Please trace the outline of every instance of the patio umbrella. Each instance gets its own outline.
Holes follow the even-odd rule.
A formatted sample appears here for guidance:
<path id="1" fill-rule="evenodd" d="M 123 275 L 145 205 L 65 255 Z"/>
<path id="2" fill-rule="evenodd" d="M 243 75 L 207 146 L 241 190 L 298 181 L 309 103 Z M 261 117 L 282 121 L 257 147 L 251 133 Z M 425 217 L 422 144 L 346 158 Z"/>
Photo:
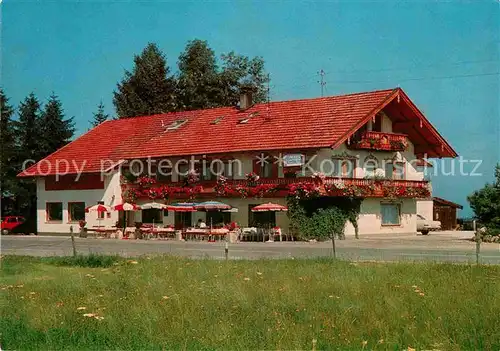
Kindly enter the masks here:
<path id="1" fill-rule="evenodd" d="M 140 205 L 142 209 L 167 209 L 167 205 L 155 202 L 151 202 L 149 203 L 148 203 Z"/>
<path id="2" fill-rule="evenodd" d="M 127 203 L 124 203 L 113 206 L 115 207 L 112 208 L 117 211 L 124 211 L 124 226 L 123 230 L 124 234 L 127 226 L 127 217 L 126 213 L 129 211 L 136 211 L 141 209 L 141 207 L 135 204 Z"/>
<path id="3" fill-rule="evenodd" d="M 183 212 L 196 212 L 195 206 L 197 205 L 196 203 L 184 202 L 182 203 L 175 203 L 167 205 L 166 204 L 166 209 L 169 211 L 185 213 Z M 183 221 L 183 214 L 181 214 L 181 218 Z M 184 227 L 184 224 L 181 225 Z"/>
<path id="4" fill-rule="evenodd" d="M 195 206 L 198 204 L 194 203 L 191 203 L 185 202 L 183 203 L 175 203 L 167 205 L 166 204 L 166 208 L 168 211 L 181 212 L 196 212 L 196 210 Z"/>
<path id="5" fill-rule="evenodd" d="M 97 205 L 90 206 L 85 209 L 86 214 L 87 213 L 92 212 L 97 212 L 98 214 L 111 211 L 111 208 L 102 204 L 95 204 Z M 98 220 L 100 224 L 100 221 L 103 219 L 98 216 L 97 220 Z M 99 223 L 99 227 L 101 226 Z"/>
<path id="6" fill-rule="evenodd" d="M 97 204 L 97 205 L 90 206 L 85 209 L 85 212 L 89 213 L 90 212 L 107 212 L 111 211 L 111 207 L 100 204 Z"/>
<path id="7" fill-rule="evenodd" d="M 265 203 L 267 204 L 263 204 L 255 206 L 251 211 L 254 212 L 283 212 L 288 211 L 288 207 L 277 204 L 271 203 Z M 269 225 L 269 242 L 271 242 L 271 229 Z M 265 240 L 264 236 L 262 240 Z"/>
<path id="8" fill-rule="evenodd" d="M 289 209 L 285 206 L 284 206 L 277 204 L 269 203 L 265 203 L 267 204 L 263 204 L 255 206 L 251 211 L 254 212 L 264 212 L 268 211 L 281 212 L 287 211 Z"/>
<path id="9" fill-rule="evenodd" d="M 127 203 L 123 203 L 114 206 L 113 209 L 119 211 L 136 211 L 141 209 L 141 207 L 135 204 Z"/>
<path id="10" fill-rule="evenodd" d="M 229 210 L 233 207 L 232 206 L 216 201 L 208 201 L 197 204 L 196 207 L 195 205 L 196 210 L 207 211 L 216 211 Z"/>
<path id="11" fill-rule="evenodd" d="M 222 211 L 229 210 L 233 207 L 232 206 L 216 201 L 208 201 L 200 203 L 194 207 L 196 208 L 196 209 L 200 211 Z M 210 219 L 210 226 L 212 229 L 212 216 Z"/>
<path id="12" fill-rule="evenodd" d="M 149 202 L 151 203 L 142 204 L 141 207 L 143 210 L 146 209 L 157 209 L 162 210 L 167 209 L 167 205 L 155 202 Z M 155 225 L 154 221 L 154 217 L 153 220 L 153 231 L 154 229 L 154 225 Z"/>

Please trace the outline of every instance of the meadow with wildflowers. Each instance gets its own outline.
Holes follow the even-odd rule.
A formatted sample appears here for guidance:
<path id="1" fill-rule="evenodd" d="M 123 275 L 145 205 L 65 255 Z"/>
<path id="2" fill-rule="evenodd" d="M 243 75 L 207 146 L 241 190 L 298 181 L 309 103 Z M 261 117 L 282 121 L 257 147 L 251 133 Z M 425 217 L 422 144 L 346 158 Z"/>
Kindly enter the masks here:
<path id="1" fill-rule="evenodd" d="M 500 267 L 423 263 L 354 263 L 324 259 L 235 261 L 195 260 L 174 257 L 102 258 L 83 259 L 4 256 L 1 260 L 0 297 L 1 348 L 22 350 L 177 349 L 212 350 L 216 349 L 389 350 L 499 350 L 500 344 Z"/>

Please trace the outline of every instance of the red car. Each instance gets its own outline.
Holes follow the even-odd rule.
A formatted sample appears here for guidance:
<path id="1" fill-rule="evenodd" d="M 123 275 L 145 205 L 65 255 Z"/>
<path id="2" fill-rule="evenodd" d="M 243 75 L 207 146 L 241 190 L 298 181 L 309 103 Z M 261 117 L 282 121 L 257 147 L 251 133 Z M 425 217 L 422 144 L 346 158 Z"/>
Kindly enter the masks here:
<path id="1" fill-rule="evenodd" d="M 1 218 L 1 234 L 5 235 L 11 233 L 14 229 L 20 225 L 25 222 L 25 218 L 21 216 L 7 216 Z"/>

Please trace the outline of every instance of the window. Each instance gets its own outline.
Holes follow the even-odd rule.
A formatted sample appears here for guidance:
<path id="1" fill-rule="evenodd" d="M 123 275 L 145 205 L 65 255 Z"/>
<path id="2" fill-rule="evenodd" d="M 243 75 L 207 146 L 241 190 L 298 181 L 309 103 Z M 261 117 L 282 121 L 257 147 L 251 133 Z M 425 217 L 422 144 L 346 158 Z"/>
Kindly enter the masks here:
<path id="1" fill-rule="evenodd" d="M 393 177 L 393 172 L 394 166 L 393 162 L 392 162 L 388 161 L 390 162 L 385 163 L 385 178 L 390 179 L 394 178 Z"/>
<path id="2" fill-rule="evenodd" d="M 172 169 L 171 164 L 167 164 L 163 165 L 161 161 L 160 162 L 157 168 L 156 177 L 159 182 L 171 182 L 172 180 Z"/>
<path id="3" fill-rule="evenodd" d="M 210 124 L 215 125 L 219 124 L 225 117 L 226 116 L 220 116 L 218 117 L 214 120 L 210 122 Z"/>
<path id="4" fill-rule="evenodd" d="M 271 176 L 271 170 L 272 164 L 269 162 L 264 162 L 264 164 L 262 164 L 260 168 L 260 172 L 259 176 L 262 178 L 270 178 Z"/>
<path id="5" fill-rule="evenodd" d="M 405 163 L 403 162 L 394 162 L 393 166 L 393 170 L 392 177 L 394 179 L 401 180 L 405 179 Z"/>
<path id="6" fill-rule="evenodd" d="M 187 121 L 187 119 L 182 119 L 172 122 L 166 129 L 167 131 L 171 130 L 175 130 L 179 128 L 180 126 L 184 125 Z"/>
<path id="7" fill-rule="evenodd" d="M 400 205 L 398 204 L 381 204 L 381 221 L 382 225 L 400 225 Z"/>
<path id="8" fill-rule="evenodd" d="M 162 213 L 163 211 L 159 209 L 144 209 L 146 210 L 142 210 L 142 222 L 145 223 L 156 223 L 154 224 L 162 223 Z"/>
<path id="9" fill-rule="evenodd" d="M 374 178 L 376 175 L 376 171 L 378 167 L 378 162 L 376 158 L 372 156 L 368 156 L 365 160 L 364 163 L 365 177 L 372 178 Z"/>
<path id="10" fill-rule="evenodd" d="M 46 215 L 47 221 L 62 221 L 63 217 L 63 209 L 61 201 L 56 203 L 47 203 L 46 206 Z"/>
<path id="11" fill-rule="evenodd" d="M 187 164 L 179 164 L 178 167 L 178 179 L 179 181 L 183 181 L 187 180 L 187 178 L 189 171 L 189 165 Z"/>
<path id="12" fill-rule="evenodd" d="M 68 203 L 68 212 L 69 218 L 67 219 L 71 222 L 83 220 L 85 220 L 85 203 L 83 202 L 70 202 L 72 203 Z"/>
<path id="13" fill-rule="evenodd" d="M 240 118 L 238 122 L 240 124 L 244 124 L 248 123 L 250 119 L 254 117 L 259 115 L 259 112 L 252 112 L 254 113 L 250 113 L 248 116 Z"/>
<path id="14" fill-rule="evenodd" d="M 335 177 L 354 178 L 355 176 L 355 160 L 353 159 L 334 159 L 333 162 L 334 166 L 333 175 Z"/>

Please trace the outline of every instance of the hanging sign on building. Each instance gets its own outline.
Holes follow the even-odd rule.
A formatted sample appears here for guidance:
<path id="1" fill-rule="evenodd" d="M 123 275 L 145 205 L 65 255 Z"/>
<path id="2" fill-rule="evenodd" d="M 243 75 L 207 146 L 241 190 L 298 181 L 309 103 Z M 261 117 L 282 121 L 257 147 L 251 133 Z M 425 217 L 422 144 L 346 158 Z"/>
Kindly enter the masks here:
<path id="1" fill-rule="evenodd" d="M 284 154 L 283 157 L 283 166 L 286 167 L 291 167 L 302 166 L 304 163 L 304 155 L 302 154 Z"/>

